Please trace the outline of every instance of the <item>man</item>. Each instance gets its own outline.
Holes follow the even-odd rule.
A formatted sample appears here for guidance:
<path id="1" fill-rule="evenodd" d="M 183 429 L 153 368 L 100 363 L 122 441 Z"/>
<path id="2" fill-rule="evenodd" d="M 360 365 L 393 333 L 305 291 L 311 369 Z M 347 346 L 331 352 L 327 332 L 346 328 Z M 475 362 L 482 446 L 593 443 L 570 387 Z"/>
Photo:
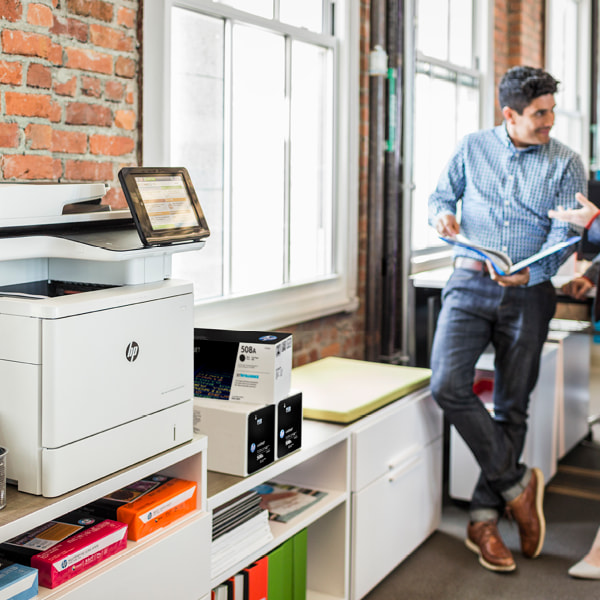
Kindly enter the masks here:
<path id="1" fill-rule="evenodd" d="M 445 288 L 431 355 L 431 393 L 473 453 L 482 471 L 472 496 L 466 545 L 479 555 L 479 563 L 492 571 L 509 572 L 517 568 L 513 556 L 498 532 L 497 521 L 506 509 L 518 523 L 523 556 L 534 558 L 540 554 L 546 532 L 543 511 L 544 481 L 540 469 L 530 468 L 519 462 L 526 434 L 529 397 L 538 377 L 540 355 L 555 308 L 555 292 L 550 280 L 569 251 L 553 254 L 514 274 L 501 277 L 473 251 L 456 246 L 453 272 Z M 506 73 L 499 84 L 499 99 L 504 119 L 503 125 L 464 137 L 452 157 L 429 200 L 430 223 L 442 237 L 462 233 L 472 241 L 507 253 L 514 263 L 568 238 L 569 225 L 549 218 L 548 211 L 561 205 L 567 208 L 575 206 L 575 194 L 587 188 L 583 164 L 577 154 L 551 137 L 558 81 L 541 69 L 517 66 Z M 473 390 L 475 364 L 490 342 L 495 349 L 494 413 L 492 418 Z M 456 215 L 460 203 L 460 225 Z"/>

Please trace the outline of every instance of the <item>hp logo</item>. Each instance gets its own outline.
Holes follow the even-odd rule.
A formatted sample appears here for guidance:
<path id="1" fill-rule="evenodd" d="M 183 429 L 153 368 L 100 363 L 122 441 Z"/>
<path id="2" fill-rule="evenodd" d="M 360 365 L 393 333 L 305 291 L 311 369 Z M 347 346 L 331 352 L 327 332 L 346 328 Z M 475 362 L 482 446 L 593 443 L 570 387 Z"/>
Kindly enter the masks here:
<path id="1" fill-rule="evenodd" d="M 137 359 L 139 352 L 139 346 L 136 341 L 131 341 L 128 345 L 126 349 L 126 358 L 129 362 L 133 362 Z"/>

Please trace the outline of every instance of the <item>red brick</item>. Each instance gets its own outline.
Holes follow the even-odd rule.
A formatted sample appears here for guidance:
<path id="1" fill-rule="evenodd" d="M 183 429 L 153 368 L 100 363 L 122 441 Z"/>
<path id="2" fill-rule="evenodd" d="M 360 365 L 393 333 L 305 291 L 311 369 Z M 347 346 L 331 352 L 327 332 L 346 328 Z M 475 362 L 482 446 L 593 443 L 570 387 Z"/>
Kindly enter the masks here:
<path id="1" fill-rule="evenodd" d="M 109 162 L 105 162 L 101 163 L 97 162 L 78 160 L 67 160 L 65 166 L 65 179 L 72 181 L 103 181 L 108 182 L 113 180 L 113 165 Z"/>
<path id="2" fill-rule="evenodd" d="M 77 78 L 74 76 L 68 80 L 64 82 L 54 82 L 54 91 L 57 95 L 74 97 L 76 93 L 77 89 Z"/>
<path id="3" fill-rule="evenodd" d="M 120 128 L 130 131 L 134 129 L 136 125 L 136 115 L 134 111 L 124 110 L 116 110 L 115 113 L 115 125 Z"/>
<path id="4" fill-rule="evenodd" d="M 16 62 L 0 61 L 0 84 L 21 85 L 22 81 L 22 68 L 21 64 Z"/>
<path id="5" fill-rule="evenodd" d="M 20 129 L 18 124 L 14 123 L 0 123 L 0 147 L 7 148 L 13 148 L 18 147 L 19 143 L 19 135 Z"/>
<path id="6" fill-rule="evenodd" d="M 6 114 L 12 115 L 48 118 L 51 111 L 51 98 L 49 95 L 35 94 L 27 94 L 15 92 L 5 92 L 5 106 Z"/>
<path id="7" fill-rule="evenodd" d="M 28 8 L 27 17 L 27 22 L 33 25 L 51 28 L 54 21 L 51 8 L 41 4 L 30 4 Z"/>
<path id="8" fill-rule="evenodd" d="M 85 133 L 77 131 L 71 131 L 53 130 L 51 140 L 51 148 L 52 152 L 61 153 L 84 154 L 87 150 L 87 136 Z"/>
<path id="9" fill-rule="evenodd" d="M 52 85 L 52 74 L 50 68 L 38 63 L 31 63 L 27 73 L 27 85 L 30 87 L 50 89 Z"/>
<path id="10" fill-rule="evenodd" d="M 67 58 L 65 66 L 69 68 L 96 72 L 106 74 L 113 74 L 113 60 L 111 56 L 107 54 L 98 52 L 91 50 L 85 50 L 74 48 L 66 48 L 66 52 Z"/>
<path id="11" fill-rule="evenodd" d="M 133 38 L 124 34 L 123 32 L 107 26 L 91 24 L 90 27 L 90 40 L 92 44 L 102 47 L 125 52 L 131 52 L 135 47 Z"/>
<path id="12" fill-rule="evenodd" d="M 89 17 L 106 22 L 111 22 L 113 18 L 113 5 L 109 3 L 98 0 L 67 0 L 66 5 L 69 12 L 80 16 Z"/>
<path id="13" fill-rule="evenodd" d="M 22 17 L 22 11 L 23 9 L 21 0 L 0 0 L 0 15 L 2 19 L 12 22 L 18 22 Z"/>
<path id="14" fill-rule="evenodd" d="M 28 143 L 28 148 L 34 150 L 49 150 L 51 145 L 52 133 L 52 128 L 50 125 L 36 124 L 29 124 L 25 129 L 25 136 Z"/>
<path id="15" fill-rule="evenodd" d="M 97 78 L 84 76 L 81 80 L 81 90 L 84 95 L 91 97 L 100 98 L 102 90 L 101 81 Z"/>
<path id="16" fill-rule="evenodd" d="M 124 98 L 125 94 L 125 87 L 120 81 L 111 80 L 106 82 L 105 87 L 105 95 L 106 99 L 116 101 L 120 101 Z"/>
<path id="17" fill-rule="evenodd" d="M 87 24 L 81 21 L 74 19 L 67 19 L 66 22 L 56 17 L 54 20 L 54 24 L 50 31 L 56 35 L 71 37 L 83 43 L 87 42 L 89 37 L 89 28 Z"/>
<path id="18" fill-rule="evenodd" d="M 134 10 L 123 7 L 119 7 L 117 14 L 117 24 L 125 27 L 131 29 L 135 28 L 136 13 Z"/>
<path id="19" fill-rule="evenodd" d="M 65 123 L 72 125 L 92 125 L 106 127 L 113 125 L 113 118 L 110 109 L 101 105 L 74 102 L 67 105 Z"/>
<path id="20" fill-rule="evenodd" d="M 120 156 L 131 153 L 135 147 L 134 140 L 131 138 L 123 136 L 115 136 L 93 135 L 90 138 L 90 151 L 92 154 L 99 155 Z"/>
<path id="21" fill-rule="evenodd" d="M 14 54 L 44 58 L 57 65 L 62 64 L 62 46 L 53 43 L 49 36 L 39 34 L 5 29 L 2 32 L 1 38 L 3 51 L 7 54 Z"/>
<path id="22" fill-rule="evenodd" d="M 134 60 L 120 56 L 116 58 L 115 65 L 115 73 L 119 76 L 127 78 L 133 78 L 136 73 L 136 63 Z"/>
<path id="23" fill-rule="evenodd" d="M 56 102 L 51 102 L 48 118 L 51 122 L 56 123 L 60 122 L 62 119 L 62 109 L 60 104 Z"/>
<path id="24" fill-rule="evenodd" d="M 39 180 L 53 180 L 60 171 L 60 160 L 56 160 L 49 156 L 27 155 L 8 155 L 4 154 L 2 161 L 2 168 L 4 179 Z"/>

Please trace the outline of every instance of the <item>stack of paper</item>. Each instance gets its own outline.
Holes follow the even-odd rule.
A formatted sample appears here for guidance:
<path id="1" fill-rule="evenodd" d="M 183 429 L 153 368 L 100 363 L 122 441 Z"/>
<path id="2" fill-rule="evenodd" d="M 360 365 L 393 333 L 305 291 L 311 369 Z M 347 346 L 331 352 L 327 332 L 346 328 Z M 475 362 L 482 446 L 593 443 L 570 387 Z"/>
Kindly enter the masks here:
<path id="1" fill-rule="evenodd" d="M 269 523 L 269 511 L 260 508 L 260 495 L 252 491 L 246 493 L 213 511 L 213 541 L 211 547 L 211 577 L 216 577 L 249 555 L 270 542 L 273 538 Z"/>

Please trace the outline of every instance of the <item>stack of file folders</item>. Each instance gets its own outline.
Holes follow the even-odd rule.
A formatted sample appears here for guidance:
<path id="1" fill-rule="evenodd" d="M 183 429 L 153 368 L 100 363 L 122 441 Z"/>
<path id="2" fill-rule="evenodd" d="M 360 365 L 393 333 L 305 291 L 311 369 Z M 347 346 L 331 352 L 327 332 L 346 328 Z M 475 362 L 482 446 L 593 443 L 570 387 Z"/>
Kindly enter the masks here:
<path id="1" fill-rule="evenodd" d="M 215 578 L 252 553 L 258 550 L 271 541 L 273 537 L 269 524 L 269 516 L 268 511 L 260 507 L 261 497 L 255 490 L 249 491 L 218 507 L 213 510 L 211 557 L 211 577 Z"/>

